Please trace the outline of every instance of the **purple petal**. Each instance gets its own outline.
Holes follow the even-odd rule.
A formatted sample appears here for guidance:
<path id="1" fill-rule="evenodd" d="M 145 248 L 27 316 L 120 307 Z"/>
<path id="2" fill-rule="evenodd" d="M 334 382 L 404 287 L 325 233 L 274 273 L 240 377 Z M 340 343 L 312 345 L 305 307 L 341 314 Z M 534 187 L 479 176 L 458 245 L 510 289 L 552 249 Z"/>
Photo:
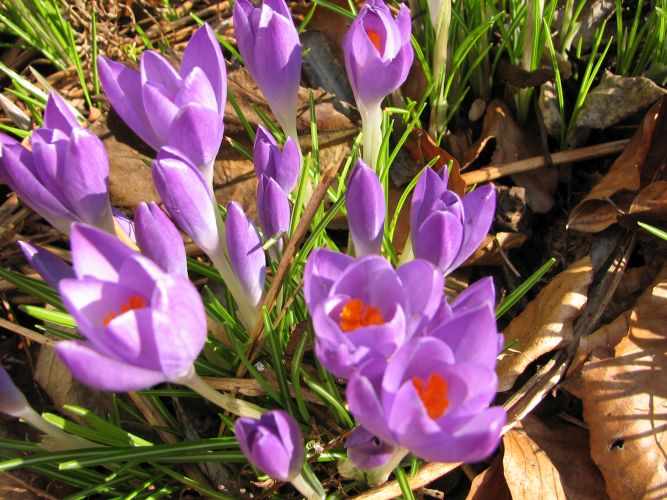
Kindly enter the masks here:
<path id="1" fill-rule="evenodd" d="M 455 268 L 462 264 L 467 258 L 471 256 L 480 245 L 488 233 L 492 223 L 495 212 L 496 202 L 496 193 L 493 185 L 489 184 L 478 188 L 465 196 L 462 201 L 465 216 L 464 225 L 464 238 L 458 255 L 452 265 Z"/>
<path id="2" fill-rule="evenodd" d="M 48 97 L 43 118 L 43 126 L 47 129 L 57 129 L 69 135 L 73 129 L 81 127 L 70 107 L 55 91 L 51 91 Z"/>
<path id="3" fill-rule="evenodd" d="M 140 64 L 140 75 L 142 84 L 149 82 L 156 84 L 160 87 L 165 89 L 171 96 L 175 95 L 182 84 L 181 78 L 168 61 L 163 56 L 151 50 L 147 50 L 142 53 Z"/>
<path id="4" fill-rule="evenodd" d="M 201 172 L 186 159 L 181 157 L 178 153 L 168 148 L 162 148 L 159 152 L 152 168 L 154 182 L 157 190 L 169 212 L 180 227 L 195 243 L 207 253 L 214 253 L 220 250 L 220 236 L 218 230 L 215 211 L 217 207 L 211 197 L 211 193 Z"/>
<path id="5" fill-rule="evenodd" d="M 167 94 L 165 89 L 158 84 L 151 82 L 147 82 L 142 85 L 142 102 L 146 110 L 151 110 L 147 114 L 147 121 L 152 129 L 160 147 L 168 144 L 168 138 L 171 126 L 179 110 L 178 106 L 173 101 L 173 97 Z"/>
<path id="6" fill-rule="evenodd" d="M 348 451 L 348 457 L 356 466 L 365 469 L 370 469 L 378 467 L 385 464 L 395 451 L 396 447 L 389 443 L 385 442 L 362 427 L 356 427 L 348 437 L 345 446 Z"/>
<path id="7" fill-rule="evenodd" d="M 444 273 L 452 269 L 461 247 L 461 243 L 464 236 L 461 222 L 453 213 L 437 211 L 428 216 L 425 220 L 413 233 L 413 250 L 416 258 L 424 259 L 430 262 Z"/>
<path id="8" fill-rule="evenodd" d="M 381 250 L 386 212 L 385 198 L 381 183 L 375 172 L 368 167 L 363 161 L 359 159 L 351 176 L 346 195 L 346 204 L 348 215 L 348 223 L 354 244 L 356 256 L 360 257 L 371 254 L 380 254 Z"/>
<path id="9" fill-rule="evenodd" d="M 447 190 L 445 184 L 436 172 L 431 169 L 427 169 L 421 175 L 414 189 L 411 205 L 411 229 L 415 232 L 427 216 L 432 213 L 434 204 L 438 201 Z"/>
<path id="10" fill-rule="evenodd" d="M 355 262 L 355 259 L 347 255 L 325 249 L 314 249 L 309 256 L 304 271 L 304 296 L 311 315 L 319 302 L 329 295 L 333 283 L 337 280 L 346 268 Z"/>
<path id="11" fill-rule="evenodd" d="M 206 22 L 202 27 L 197 30 L 188 43 L 185 50 L 181 64 L 180 71 L 182 76 L 185 77 L 196 67 L 201 68 L 210 83 L 216 98 L 218 113 L 223 114 L 227 96 L 227 79 L 225 63 L 219 43 L 210 26 Z"/>
<path id="12" fill-rule="evenodd" d="M 443 298 L 444 280 L 442 273 L 426 260 L 416 259 L 399 267 L 397 273 L 403 285 L 407 302 L 406 313 L 412 327 L 407 337 L 413 335 L 423 321 L 433 317 L 440 306 Z"/>
<path id="13" fill-rule="evenodd" d="M 58 290 L 58 285 L 61 279 L 74 278 L 74 272 L 72 268 L 61 259 L 52 253 L 38 246 L 34 246 L 29 243 L 20 240 L 18 243 L 26 259 L 29 263 L 40 275 L 50 285 L 56 290 Z"/>
<path id="14" fill-rule="evenodd" d="M 170 146 L 182 152 L 202 173 L 207 182 L 212 182 L 213 176 L 213 164 L 221 144 L 223 136 L 223 124 L 222 119 L 218 113 L 197 103 L 191 103 L 180 109 L 169 127 L 168 142 Z"/>
<path id="15" fill-rule="evenodd" d="M 74 271 L 78 278 L 91 277 L 108 282 L 119 282 L 119 271 L 125 259 L 137 254 L 133 250 L 112 235 L 93 227 L 82 224 L 73 224 L 70 236 Z"/>
<path id="16" fill-rule="evenodd" d="M 386 423 L 386 416 L 380 397 L 382 375 L 387 366 L 385 361 L 380 359 L 374 359 L 365 363 L 356 371 L 352 375 L 347 385 L 346 396 L 350 411 L 363 427 L 384 441 L 391 443 L 395 443 L 393 436 Z"/>
<path id="17" fill-rule="evenodd" d="M 263 294 L 265 278 L 266 260 L 258 231 L 245 215 L 241 206 L 235 202 L 231 202 L 228 206 L 225 227 L 228 252 L 232 268 L 252 306 L 258 305 Z"/>
<path id="18" fill-rule="evenodd" d="M 452 308 L 458 313 L 462 312 L 470 308 L 475 308 L 484 303 L 488 303 L 494 308 L 496 300 L 493 278 L 489 276 L 481 279 L 470 285 L 460 293 L 452 303 Z"/>
<path id="19" fill-rule="evenodd" d="M 253 160 L 256 176 L 266 175 L 275 179 L 276 173 L 276 161 L 274 160 L 275 152 L 279 151 L 279 147 L 273 135 L 261 125 L 258 125 L 255 139 L 253 147 Z"/>
<path id="20" fill-rule="evenodd" d="M 145 389 L 166 381 L 165 377 L 160 371 L 149 370 L 128 364 L 118 360 L 104 356 L 84 342 L 74 341 L 65 341 L 56 344 L 56 351 L 61 360 L 78 380 L 91 387 L 105 391 L 122 392 Z"/>
<path id="21" fill-rule="evenodd" d="M 66 166 L 62 172 L 63 194 L 77 214 L 80 220 L 111 233 L 115 233 L 109 197 L 109 166 L 105 148 L 99 138 L 85 129 L 77 128 L 72 131 L 66 154 Z"/>
<path id="22" fill-rule="evenodd" d="M 135 213 L 137 241 L 142 253 L 154 261 L 166 272 L 181 275 L 187 277 L 187 263 L 185 249 L 181 235 L 168 217 L 155 203 L 151 202 L 150 204 L 140 203 Z"/>
<path id="23" fill-rule="evenodd" d="M 277 182 L 266 176 L 262 175 L 259 180 L 257 195 L 257 212 L 264 235 L 267 240 L 281 232 L 289 232 L 291 213 L 288 197 Z M 271 248 L 273 258 L 278 258 L 275 250 Z M 282 249 L 282 242 L 278 242 L 278 249 Z"/>
<path id="24" fill-rule="evenodd" d="M 4 368 L 0 364 L 0 412 L 19 418 L 30 406 L 24 395 L 13 382 Z"/>
<path id="25" fill-rule="evenodd" d="M 301 169 L 301 152 L 297 141 L 293 137 L 288 137 L 283 147 L 275 176 L 276 180 L 281 186 L 286 193 L 291 192 L 295 187 L 297 183 Z"/>
<path id="26" fill-rule="evenodd" d="M 114 109 L 127 125 L 143 140 L 156 151 L 161 147 L 161 141 L 154 133 L 143 106 L 141 78 L 139 73 L 121 64 L 103 57 L 98 57 L 99 76 L 104 92 Z"/>

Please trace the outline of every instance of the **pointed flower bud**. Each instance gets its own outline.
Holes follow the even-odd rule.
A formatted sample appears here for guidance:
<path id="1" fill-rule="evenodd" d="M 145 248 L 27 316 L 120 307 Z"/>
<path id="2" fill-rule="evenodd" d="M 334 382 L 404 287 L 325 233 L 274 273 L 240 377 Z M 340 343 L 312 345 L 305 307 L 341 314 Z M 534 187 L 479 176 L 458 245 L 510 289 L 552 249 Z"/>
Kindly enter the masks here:
<path id="1" fill-rule="evenodd" d="M 379 178 L 363 161 L 359 159 L 350 179 L 346 195 L 346 203 L 349 227 L 357 257 L 372 254 L 380 254 L 381 250 L 386 212 L 384 193 Z"/>
<path id="2" fill-rule="evenodd" d="M 74 277 L 74 271 L 68 264 L 51 252 L 40 247 L 26 242 L 20 241 L 18 243 L 27 261 L 40 275 L 49 284 L 57 291 L 59 283 L 62 279 Z"/>
<path id="3" fill-rule="evenodd" d="M 281 410 L 274 410 L 264 413 L 259 419 L 247 418 L 239 418 L 235 421 L 234 430 L 241 450 L 248 460 L 265 473 L 282 481 L 291 481 L 298 476 L 304 459 L 303 444 L 303 437 L 296 421 L 287 413 Z"/>
<path id="4" fill-rule="evenodd" d="M 264 0 L 261 7 L 254 7 L 249 0 L 238 0 L 234 5 L 234 28 L 239 50 L 253 79 L 265 96 L 273 113 L 286 135 L 296 138 L 296 123 L 297 101 L 301 72 L 301 46 L 298 35 L 285 0 Z"/>
<path id="5" fill-rule="evenodd" d="M 89 226 L 74 224 L 71 233 L 71 245 L 75 278 L 60 280 L 59 291 L 66 309 L 74 316 L 79 331 L 87 340 L 59 342 L 55 347 L 59 357 L 77 379 L 92 387 L 107 391 L 120 392 L 144 389 L 165 381 L 180 382 L 191 378 L 194 373 L 193 363 L 204 345 L 207 332 L 205 311 L 197 290 L 188 279 L 179 274 L 167 274 L 149 259 L 138 254 L 114 237 Z"/>
<path id="6" fill-rule="evenodd" d="M 33 132 L 30 139 L 31 150 L 24 149 L 19 143 L 3 140 L 2 157 L 0 161 L 0 177 L 31 207 L 61 232 L 69 234 L 70 223 L 78 221 L 90 224 L 112 233 L 114 228 L 108 190 L 109 178 L 109 165 L 105 149 L 99 138 L 79 125 L 67 104 L 54 92 L 50 92 L 44 115 L 44 127 Z"/>
<path id="7" fill-rule="evenodd" d="M 495 211 L 496 194 L 493 185 L 483 185 L 461 198 L 455 192 L 447 190 L 447 169 L 440 176 L 432 170 L 427 169 L 417 183 L 413 196 L 411 210 L 411 230 L 412 246 L 415 257 L 425 259 L 432 263 L 444 273 L 449 274 L 464 262 L 479 247 L 490 228 Z"/>
<path id="8" fill-rule="evenodd" d="M 177 149 L 201 170 L 208 182 L 212 181 L 212 166 L 223 138 L 223 118 L 226 99 L 226 68 L 218 40 L 208 24 L 204 24 L 191 38 L 185 50 L 178 73 L 165 58 L 153 51 L 145 51 L 141 59 L 139 72 L 101 56 L 98 61 L 100 77 L 103 89 L 114 109 L 134 132 L 156 151 L 166 145 Z"/>
<path id="9" fill-rule="evenodd" d="M 349 459 L 358 467 L 364 469 L 372 469 L 384 465 L 392 456 L 397 447 L 383 441 L 363 427 L 359 426 L 350 434 L 345 444 L 348 452 Z"/>
<path id="10" fill-rule="evenodd" d="M 291 214 L 289 202 L 287 195 L 281 188 L 277 182 L 263 174 L 259 179 L 257 194 L 257 209 L 258 217 L 266 240 L 280 233 L 285 233 L 289 231 Z M 282 239 L 276 243 L 276 248 L 272 247 L 269 250 L 271 257 L 275 260 L 282 249 Z"/>
<path id="11" fill-rule="evenodd" d="M 272 134 L 266 130 L 263 126 L 259 125 L 257 129 L 256 137 L 253 150 L 253 160 L 256 174 L 258 178 L 264 175 L 275 180 L 285 192 L 287 195 L 293 190 L 297 183 L 301 167 L 301 155 L 298 144 L 293 138 L 289 137 L 285 143 L 281 152 L 280 147 Z"/>
<path id="12" fill-rule="evenodd" d="M 0 412 L 17 418 L 21 418 L 25 414 L 30 411 L 30 405 L 23 394 L 14 383 L 2 365 L 0 365 Z"/>
<path id="13" fill-rule="evenodd" d="M 256 308 L 260 302 L 264 291 L 266 260 L 259 234 L 256 228 L 246 216 L 241 206 L 236 201 L 228 204 L 225 228 L 228 253 L 232 268 L 245 295 L 247 303 Z"/>
<path id="14" fill-rule="evenodd" d="M 153 202 L 147 204 L 142 202 L 138 206 L 135 214 L 136 232 L 137 241 L 142 253 L 157 264 L 166 272 L 172 274 L 178 274 L 187 277 L 187 263 L 185 249 L 181 235 L 166 214 Z"/>

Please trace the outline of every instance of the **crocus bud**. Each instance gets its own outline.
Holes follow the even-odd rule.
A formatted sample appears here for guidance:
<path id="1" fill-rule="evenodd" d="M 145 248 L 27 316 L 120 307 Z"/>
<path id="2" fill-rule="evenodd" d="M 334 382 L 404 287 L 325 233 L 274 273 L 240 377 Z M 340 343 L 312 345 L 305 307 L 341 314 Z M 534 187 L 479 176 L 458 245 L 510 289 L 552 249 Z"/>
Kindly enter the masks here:
<path id="1" fill-rule="evenodd" d="M 69 107 L 55 92 L 50 92 L 44 115 L 44 127 L 34 131 L 30 138 L 30 151 L 18 143 L 5 140 L 0 161 L 0 177 L 31 207 L 61 232 L 69 234 L 70 223 L 78 221 L 90 224 L 112 233 L 114 229 L 108 190 L 109 165 L 105 149 L 99 138 L 79 125 Z"/>
<path id="2" fill-rule="evenodd" d="M 58 257 L 49 251 L 42 248 L 20 240 L 18 243 L 27 261 L 40 275 L 47 283 L 57 290 L 61 279 L 74 277 L 74 272 L 71 267 Z"/>
<path id="3" fill-rule="evenodd" d="M 139 72 L 101 56 L 98 61 L 100 77 L 103 89 L 114 109 L 134 132 L 156 151 L 166 145 L 177 149 L 201 170 L 208 182 L 212 181 L 212 167 L 223 136 L 223 118 L 226 99 L 226 71 L 220 45 L 209 25 L 204 24 L 191 38 L 185 50 L 178 74 L 164 57 L 152 51 L 145 51 L 141 59 Z"/>
<path id="4" fill-rule="evenodd" d="M 359 159 L 350 179 L 346 195 L 346 203 L 349 227 L 357 258 L 370 254 L 380 254 L 384 229 L 386 210 L 384 194 L 379 178 L 363 161 Z"/>
<path id="5" fill-rule="evenodd" d="M 263 414 L 260 419 L 246 418 L 240 418 L 235 421 L 234 430 L 241 450 L 248 460 L 265 473 L 283 481 L 291 481 L 297 477 L 303 462 L 303 439 L 297 423 L 289 414 L 281 410 L 272 410 Z"/>
<path id="6" fill-rule="evenodd" d="M 440 175 L 427 168 L 419 180 L 414 191 L 411 209 L 411 230 L 412 246 L 415 257 L 430 261 L 444 273 L 449 274 L 464 262 L 479 247 L 490 228 L 495 211 L 495 188 L 491 185 L 486 185 L 476 189 L 461 198 L 454 192 L 447 189 L 447 169 Z"/>
<path id="7" fill-rule="evenodd" d="M 89 226 L 76 224 L 72 226 L 71 245 L 75 278 L 60 280 L 59 290 L 65 307 L 75 318 L 78 330 L 87 340 L 59 342 L 55 347 L 59 357 L 77 379 L 94 388 L 116 392 L 144 389 L 165 381 L 178 382 L 191 378 L 194 373 L 193 363 L 203 346 L 207 335 L 206 317 L 199 293 L 189 280 L 179 274 L 167 274 L 150 260 L 140 255 L 114 237 Z"/>
<path id="8" fill-rule="evenodd" d="M 230 202 L 227 208 L 227 215 L 225 226 L 228 255 L 232 268 L 245 295 L 247 303 L 257 308 L 263 294 L 265 280 L 266 260 L 259 234 L 256 228 L 246 216 L 241 206 L 236 202 Z"/>
<path id="9" fill-rule="evenodd" d="M 153 163 L 152 170 L 154 183 L 157 191 L 167 209 L 181 229 L 205 252 L 210 256 L 220 254 L 221 250 L 220 236 L 217 223 L 217 207 L 210 188 L 201 172 L 186 158 L 180 155 L 180 152 L 169 148 L 162 148 Z"/>
<path id="10" fill-rule="evenodd" d="M 12 416 L 16 418 L 20 418 L 29 411 L 30 406 L 22 392 L 15 385 L 2 365 L 0 365 L 0 412 Z"/>
<path id="11" fill-rule="evenodd" d="M 368 0 L 351 25 L 343 40 L 344 59 L 348 75 L 362 119 L 363 139 L 363 158 L 368 165 L 375 168 L 382 139 L 381 134 L 381 114 L 380 105 L 384 97 L 396 90 L 405 80 L 411 67 L 414 55 L 410 41 L 411 35 L 411 21 L 409 9 L 403 3 L 395 20 L 383 0 Z"/>
<path id="12" fill-rule="evenodd" d="M 411 34 L 411 19 L 409 10 L 403 3 L 395 20 L 383 0 L 368 0 L 351 25 L 343 40 L 343 46 L 346 68 L 358 105 L 368 108 L 379 104 L 384 97 L 396 90 L 405 80 L 412 63 L 414 55 L 410 40 Z"/>
<path id="13" fill-rule="evenodd" d="M 255 8 L 249 0 L 237 0 L 234 4 L 234 29 L 239 50 L 252 77 L 265 96 L 273 113 L 286 135 L 296 138 L 296 123 L 297 101 L 301 69 L 301 46 L 296 28 L 293 23 L 289 10 L 284 0 L 265 0 L 261 7 Z"/>
<path id="14" fill-rule="evenodd" d="M 259 124 L 257 131 L 253 151 L 253 159 L 255 171 L 258 178 L 265 175 L 275 180 L 288 195 L 295 187 L 298 179 L 301 167 L 301 156 L 298 145 L 295 139 L 288 137 L 281 152 L 280 147 L 271 133 Z"/>
<path id="15" fill-rule="evenodd" d="M 281 188 L 277 182 L 263 174 L 259 179 L 257 194 L 257 209 L 258 217 L 266 240 L 282 232 L 285 233 L 289 230 L 291 215 L 289 201 L 286 194 Z M 272 258 L 276 259 L 278 253 L 273 247 L 268 250 Z M 276 243 L 279 252 L 282 248 L 282 240 Z"/>
<path id="16" fill-rule="evenodd" d="M 150 204 L 140 203 L 137 208 L 135 215 L 137 241 L 142 254 L 148 257 L 161 267 L 165 272 L 179 274 L 187 277 L 187 263 L 185 249 L 181 235 L 168 217 L 155 203 L 151 202 Z"/>
<path id="17" fill-rule="evenodd" d="M 359 426 L 350 434 L 345 444 L 348 452 L 349 459 L 358 467 L 364 469 L 372 469 L 384 465 L 392 456 L 397 446 L 383 441 L 371 433 L 363 427 Z"/>

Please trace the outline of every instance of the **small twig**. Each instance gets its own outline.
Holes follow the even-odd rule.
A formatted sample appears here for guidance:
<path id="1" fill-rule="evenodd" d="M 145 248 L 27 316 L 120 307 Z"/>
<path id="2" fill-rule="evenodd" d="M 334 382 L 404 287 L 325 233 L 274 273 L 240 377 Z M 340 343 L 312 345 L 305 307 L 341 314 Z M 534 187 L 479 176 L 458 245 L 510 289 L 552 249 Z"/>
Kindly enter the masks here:
<path id="1" fill-rule="evenodd" d="M 318 209 L 337 173 L 343 161 L 341 161 L 326 170 L 320 182 L 316 187 L 306 206 L 293 235 L 287 243 L 282 257 L 271 285 L 259 308 L 260 312 L 264 306 L 269 312 L 273 309 L 278 292 L 292 264 L 294 254 L 303 240 Z M 248 358 L 251 362 L 260 350 L 263 342 L 264 323 L 261 315 L 253 326 L 249 338 L 253 341 L 248 353 Z M 236 377 L 242 377 L 246 371 L 245 365 L 241 364 L 236 373 Z"/>
<path id="2" fill-rule="evenodd" d="M 53 346 L 55 343 L 54 341 L 43 335 L 37 333 L 29 329 L 16 324 L 6 320 L 0 317 L 0 328 L 4 328 L 15 333 L 31 340 L 38 343 L 49 346 Z"/>
<path id="3" fill-rule="evenodd" d="M 513 162 L 482 168 L 478 170 L 461 174 L 467 185 L 477 184 L 497 179 L 506 176 L 533 170 L 547 166 L 547 163 L 544 156 L 537 156 Z M 626 139 L 554 153 L 551 157 L 551 161 L 554 166 L 606 156 L 623 151 L 623 150 L 630 140 Z"/>

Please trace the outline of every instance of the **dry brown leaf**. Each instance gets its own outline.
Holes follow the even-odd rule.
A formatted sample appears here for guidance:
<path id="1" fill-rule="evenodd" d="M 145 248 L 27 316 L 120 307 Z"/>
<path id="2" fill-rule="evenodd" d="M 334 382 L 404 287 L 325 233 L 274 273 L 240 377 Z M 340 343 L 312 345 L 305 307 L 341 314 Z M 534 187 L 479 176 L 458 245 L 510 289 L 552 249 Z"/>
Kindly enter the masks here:
<path id="1" fill-rule="evenodd" d="M 646 221 L 667 221 L 667 181 L 662 180 L 651 183 L 640 191 L 634 199 L 628 212 L 633 220 Z"/>
<path id="2" fill-rule="evenodd" d="M 592 279 L 593 269 L 590 257 L 585 256 L 574 263 L 550 281 L 517 317 L 513 319 L 504 332 L 505 343 L 515 340 L 519 340 L 515 348 L 519 352 L 508 352 L 499 361 L 497 369 L 499 376 L 499 391 L 506 391 L 512 387 L 516 379 L 530 363 L 543 354 L 572 341 L 572 324 L 586 303 L 588 286 Z"/>
<path id="3" fill-rule="evenodd" d="M 489 468 L 478 475 L 473 480 L 466 500 L 486 500 L 490 499 L 499 500 L 511 500 L 512 496 L 503 474 L 503 469 L 501 457 L 496 457 Z"/>
<path id="4" fill-rule="evenodd" d="M 512 117 L 511 112 L 507 105 L 501 101 L 494 100 L 489 103 L 483 125 L 483 129 L 480 138 L 465 151 L 463 158 L 462 171 L 470 167 L 483 152 L 492 139 L 495 139 L 495 148 L 490 162 L 485 166 L 506 163 L 541 155 L 542 151 L 534 135 L 524 134 Z M 554 203 L 553 196 L 558 180 L 558 171 L 546 167 L 532 171 L 514 175 L 511 179 L 519 186 L 526 188 L 526 201 L 532 210 L 538 213 L 544 213 L 551 209 Z"/>
<path id="5" fill-rule="evenodd" d="M 623 152 L 616 160 L 608 172 L 583 200 L 574 208 L 569 217 L 568 227 L 583 232 L 599 232 L 614 224 L 617 219 L 619 206 L 623 211 L 628 209 L 636 193 L 642 186 L 650 183 L 660 162 L 664 162 L 667 151 L 664 138 L 667 133 L 667 98 L 663 97 L 649 111 Z"/>
<path id="6" fill-rule="evenodd" d="M 595 352 L 592 360 L 585 364 L 582 371 L 584 417 L 590 428 L 590 448 L 592 456 L 605 478 L 607 492 L 613 498 L 664 498 L 667 494 L 667 436 L 665 425 L 667 414 L 667 268 L 665 265 L 652 285 L 638 300 L 630 316 L 629 334 L 616 346 L 614 358 L 605 357 L 604 353 Z"/>

